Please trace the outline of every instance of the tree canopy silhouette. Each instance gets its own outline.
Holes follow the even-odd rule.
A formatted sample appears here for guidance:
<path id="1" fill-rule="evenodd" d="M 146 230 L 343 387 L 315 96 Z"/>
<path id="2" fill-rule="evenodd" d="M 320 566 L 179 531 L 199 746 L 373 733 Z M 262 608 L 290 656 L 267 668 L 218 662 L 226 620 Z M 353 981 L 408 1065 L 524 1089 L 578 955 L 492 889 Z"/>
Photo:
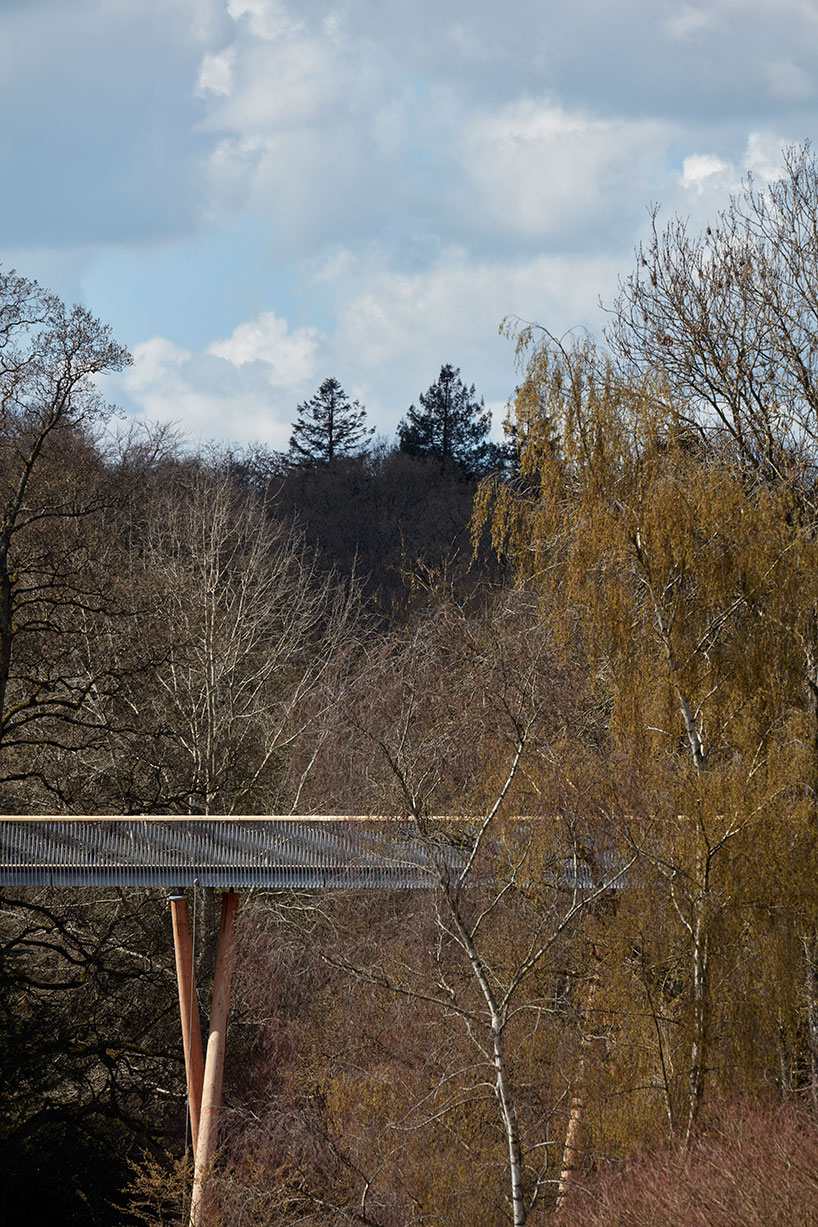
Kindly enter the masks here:
<path id="1" fill-rule="evenodd" d="M 350 401 L 336 378 L 326 378 L 312 398 L 298 406 L 298 418 L 294 424 L 289 446 L 291 458 L 297 463 L 329 463 L 338 457 L 354 455 L 363 451 L 374 429 L 365 426 L 366 410 L 358 401 Z"/>
<path id="2" fill-rule="evenodd" d="M 419 397 L 420 407 L 411 406 L 398 428 L 400 450 L 412 455 L 439 459 L 442 466 L 448 461 L 455 461 L 470 477 L 479 474 L 491 449 L 487 439 L 491 422 L 490 411 L 485 409 L 483 400 L 477 401 L 474 384 L 467 388 L 460 378 L 460 369 L 447 364 L 441 367 L 438 379 Z"/>

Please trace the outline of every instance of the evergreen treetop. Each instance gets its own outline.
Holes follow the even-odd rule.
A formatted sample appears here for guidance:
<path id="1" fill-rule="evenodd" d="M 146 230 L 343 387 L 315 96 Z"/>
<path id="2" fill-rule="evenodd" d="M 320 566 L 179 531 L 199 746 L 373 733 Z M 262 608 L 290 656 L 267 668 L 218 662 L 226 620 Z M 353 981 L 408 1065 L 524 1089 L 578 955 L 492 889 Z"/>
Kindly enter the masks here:
<path id="1" fill-rule="evenodd" d="M 443 466 L 448 460 L 459 464 L 468 475 L 473 476 L 481 472 L 490 449 L 487 438 L 491 422 L 490 411 L 485 409 L 483 400 L 477 401 L 474 384 L 467 388 L 460 378 L 460 369 L 444 363 L 436 381 L 419 397 L 420 407 L 411 406 L 398 428 L 400 450 L 412 455 L 437 458 Z"/>
<path id="2" fill-rule="evenodd" d="M 358 401 L 350 401 L 336 378 L 326 378 L 314 396 L 297 407 L 298 418 L 294 424 L 289 445 L 290 458 L 296 463 L 329 463 L 338 457 L 358 454 L 365 449 L 368 440 L 375 429 L 365 426 L 366 410 Z"/>

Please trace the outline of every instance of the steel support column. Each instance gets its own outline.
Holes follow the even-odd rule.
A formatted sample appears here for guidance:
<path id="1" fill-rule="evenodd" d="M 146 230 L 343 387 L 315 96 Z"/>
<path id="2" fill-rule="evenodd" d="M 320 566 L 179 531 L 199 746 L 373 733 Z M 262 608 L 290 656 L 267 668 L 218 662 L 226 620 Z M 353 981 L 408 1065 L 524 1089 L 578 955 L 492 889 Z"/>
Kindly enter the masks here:
<path id="1" fill-rule="evenodd" d="M 223 895 L 209 1034 L 204 1072 L 202 1098 L 190 1217 L 191 1227 L 196 1227 L 202 1217 L 204 1185 L 216 1150 L 224 1068 L 227 1023 L 236 944 L 236 920 L 238 896 L 233 892 Z"/>
<path id="2" fill-rule="evenodd" d="M 172 919 L 181 1023 L 186 1071 L 186 1077 L 191 1134 L 194 1160 L 197 1152 L 203 1082 L 203 1055 L 200 1020 L 196 991 L 193 961 L 193 945 L 187 898 L 184 894 L 176 894 L 170 898 Z"/>

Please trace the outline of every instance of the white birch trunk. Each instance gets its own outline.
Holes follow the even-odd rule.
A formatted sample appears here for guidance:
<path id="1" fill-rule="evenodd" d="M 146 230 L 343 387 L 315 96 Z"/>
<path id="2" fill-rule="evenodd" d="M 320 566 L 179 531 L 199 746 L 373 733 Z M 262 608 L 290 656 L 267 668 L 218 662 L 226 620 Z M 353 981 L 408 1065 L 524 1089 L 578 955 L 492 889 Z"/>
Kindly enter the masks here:
<path id="1" fill-rule="evenodd" d="M 693 994 L 692 1033 L 689 1070 L 688 1116 L 685 1139 L 687 1145 L 697 1121 L 703 1094 L 706 1067 L 709 1011 L 708 972 L 708 937 L 706 911 L 706 890 L 697 902 L 693 928 Z"/>
<path id="2" fill-rule="evenodd" d="M 571 1098 L 556 1204 L 557 1211 L 564 1205 L 576 1180 L 582 1157 L 586 1098 L 585 1074 L 588 1056 L 593 1042 L 588 1033 L 588 1019 L 593 1008 L 598 984 L 597 978 L 593 978 L 590 983 L 585 1007 L 586 1023 L 580 1042 L 581 1054 L 576 1088 Z"/>
<path id="3" fill-rule="evenodd" d="M 508 1075 L 504 1042 L 506 1019 L 503 1012 L 499 1007 L 481 959 L 468 930 L 464 924 L 456 904 L 447 893 L 446 897 L 459 942 L 466 954 L 487 1006 L 491 1024 L 492 1051 L 495 1074 L 495 1092 L 499 1105 L 507 1141 L 513 1227 L 525 1227 L 527 1216 L 523 1154 L 518 1122 Z"/>
<path id="4" fill-rule="evenodd" d="M 498 1021 L 496 1029 L 493 1020 L 492 1033 L 497 1096 L 500 1106 L 505 1128 L 509 1158 L 509 1171 L 511 1188 L 512 1220 L 514 1227 L 524 1227 L 527 1217 L 522 1147 L 519 1132 L 517 1116 L 509 1088 L 504 1050 L 504 1026 Z"/>

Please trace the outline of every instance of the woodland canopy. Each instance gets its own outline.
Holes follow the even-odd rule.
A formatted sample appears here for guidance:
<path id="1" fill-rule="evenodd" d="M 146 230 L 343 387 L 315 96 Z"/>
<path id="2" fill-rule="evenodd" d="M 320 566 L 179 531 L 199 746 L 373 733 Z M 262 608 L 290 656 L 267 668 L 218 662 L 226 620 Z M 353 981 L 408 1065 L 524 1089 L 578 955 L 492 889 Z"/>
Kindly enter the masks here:
<path id="1" fill-rule="evenodd" d="M 818 717 L 818 165 L 806 146 L 786 151 L 780 181 L 747 186 L 702 235 L 659 215 L 612 309 L 603 343 L 512 321 L 520 379 L 507 421 L 514 454 L 491 474 L 407 447 L 334 455 L 332 464 L 297 464 L 268 452 L 184 451 L 169 433 L 116 432 L 92 378 L 129 360 L 101 323 L 12 273 L 0 275 L 0 801 L 3 813 L 374 813 L 399 815 L 430 848 L 459 841 L 463 873 L 440 855 L 437 888 L 418 892 L 257 893 L 243 901 L 222 1145 L 209 1187 L 209 1221 L 223 1225 L 440 1225 L 746 1223 L 749 1189 L 767 1224 L 814 1223 L 818 1084 L 818 907 L 816 849 Z M 185 1097 L 167 916 L 159 892 L 4 891 L 0 905 L 0 1041 L 4 1082 L 0 1206 L 22 1223 L 185 1223 Z M 196 899 L 197 977 L 205 997 L 214 899 Z"/>

